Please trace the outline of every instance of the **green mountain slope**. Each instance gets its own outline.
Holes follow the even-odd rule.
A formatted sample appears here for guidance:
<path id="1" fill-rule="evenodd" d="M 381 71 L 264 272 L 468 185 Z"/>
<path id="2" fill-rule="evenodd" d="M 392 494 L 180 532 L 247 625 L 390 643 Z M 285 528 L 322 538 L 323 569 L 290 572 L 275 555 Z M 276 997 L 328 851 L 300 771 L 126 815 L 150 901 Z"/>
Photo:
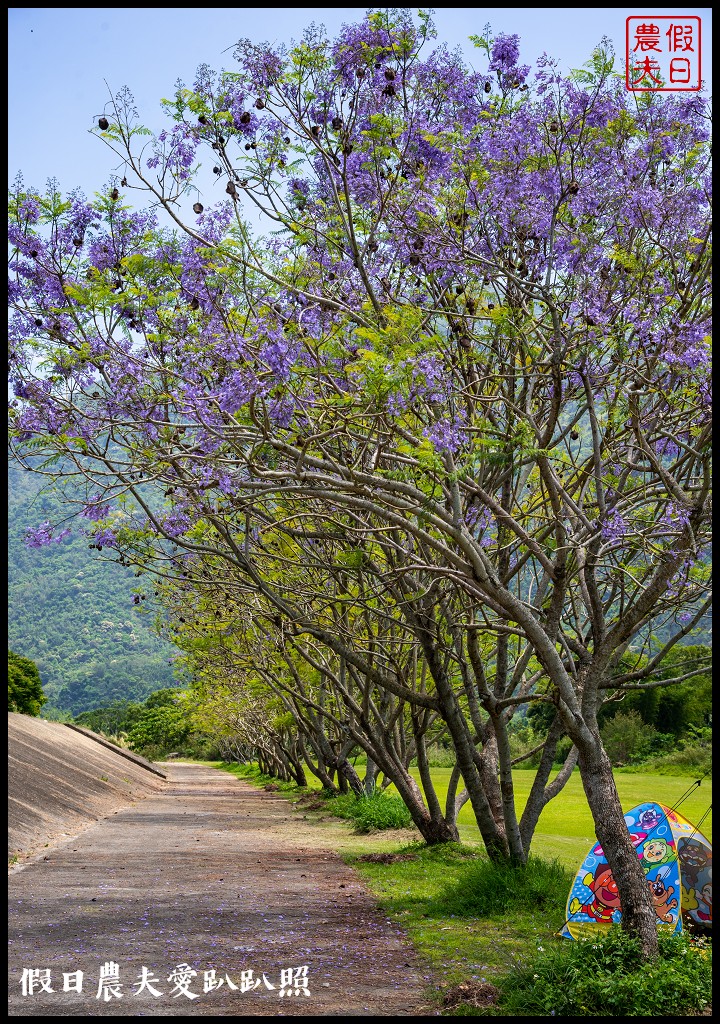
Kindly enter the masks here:
<path id="1" fill-rule="evenodd" d="M 8 646 L 17 653 L 36 662 L 50 705 L 75 714 L 121 699 L 142 700 L 155 690 L 177 685 L 169 661 L 174 649 L 153 634 L 150 615 L 143 614 L 132 604 L 133 572 L 107 560 L 88 549 L 88 542 L 75 528 L 71 537 L 43 548 L 28 550 L 23 544 L 27 527 L 36 527 L 44 521 L 59 522 L 63 516 L 57 498 L 40 490 L 41 479 L 12 465 L 9 471 L 8 524 L 8 575 L 9 591 Z"/>

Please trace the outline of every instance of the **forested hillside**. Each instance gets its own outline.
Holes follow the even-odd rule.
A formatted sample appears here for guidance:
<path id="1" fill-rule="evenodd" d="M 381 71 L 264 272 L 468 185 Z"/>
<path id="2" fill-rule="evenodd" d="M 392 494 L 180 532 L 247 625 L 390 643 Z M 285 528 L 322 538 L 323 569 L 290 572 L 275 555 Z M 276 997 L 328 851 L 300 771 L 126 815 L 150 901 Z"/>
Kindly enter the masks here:
<path id="1" fill-rule="evenodd" d="M 8 645 L 13 651 L 36 662 L 48 701 L 43 713 L 51 706 L 76 714 L 121 699 L 142 700 L 152 692 L 175 684 L 170 658 L 173 650 L 153 634 L 151 615 L 141 614 L 132 602 L 133 572 L 103 559 L 88 549 L 88 542 L 76 530 L 60 543 L 29 550 L 23 544 L 27 527 L 36 527 L 45 520 L 58 523 L 60 516 L 58 499 L 40 491 L 41 480 L 11 465 L 9 472 L 8 529 L 8 576 L 9 592 Z"/>

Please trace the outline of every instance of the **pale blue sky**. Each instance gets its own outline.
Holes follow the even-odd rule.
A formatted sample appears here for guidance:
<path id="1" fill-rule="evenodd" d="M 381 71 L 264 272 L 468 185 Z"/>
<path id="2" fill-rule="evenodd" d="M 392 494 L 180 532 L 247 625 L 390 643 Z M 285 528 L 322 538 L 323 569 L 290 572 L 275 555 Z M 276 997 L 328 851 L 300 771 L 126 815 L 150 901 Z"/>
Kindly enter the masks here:
<path id="1" fill-rule="evenodd" d="M 65 191 L 78 186 L 90 195 L 101 188 L 113 172 L 112 155 L 100 141 L 89 134 L 108 98 L 108 87 L 113 93 L 126 84 L 135 96 L 142 121 L 156 130 L 165 124 L 158 100 L 171 95 L 177 78 L 191 82 L 198 64 L 205 63 L 216 69 L 232 67 L 232 44 L 245 35 L 255 41 L 286 42 L 297 39 L 310 21 L 324 24 L 332 36 L 343 23 L 360 20 L 368 8 L 201 8 L 185 9 L 112 7 L 106 8 L 9 8 L 9 43 L 9 178 L 22 171 L 27 185 L 43 188 L 47 177 L 55 176 Z M 613 9 L 521 8 L 435 8 L 438 42 L 461 46 L 468 60 L 484 70 L 484 57 L 467 40 L 489 23 L 494 33 L 516 33 L 520 36 L 522 60 L 531 65 L 543 51 L 559 60 L 563 71 L 583 64 L 604 35 L 615 44 L 618 70 L 622 70 L 625 52 L 625 24 L 627 16 L 694 15 L 702 18 L 703 46 L 703 80 L 711 82 L 711 8 L 632 8 Z"/>

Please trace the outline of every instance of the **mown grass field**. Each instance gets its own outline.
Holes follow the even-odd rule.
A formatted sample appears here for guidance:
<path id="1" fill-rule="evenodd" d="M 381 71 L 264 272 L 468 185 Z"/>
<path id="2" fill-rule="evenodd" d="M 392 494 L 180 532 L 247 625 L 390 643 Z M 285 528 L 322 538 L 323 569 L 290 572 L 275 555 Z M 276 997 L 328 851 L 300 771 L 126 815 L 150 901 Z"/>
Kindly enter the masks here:
<path id="1" fill-rule="evenodd" d="M 595 841 L 593 821 L 582 787 L 579 772 L 575 770 L 565 788 L 542 812 L 532 845 L 532 853 L 547 859 L 556 859 L 569 868 L 575 869 Z M 673 808 L 682 800 L 677 810 L 696 826 L 712 803 L 712 782 L 709 777 L 703 780 L 700 786 L 692 788 L 695 780 L 691 777 L 619 772 L 614 776 L 624 812 L 645 801 L 651 800 Z M 462 842 L 473 845 L 481 841 L 471 806 L 468 802 L 459 813 L 458 824 Z M 516 788 L 518 814 L 522 813 L 534 778 L 534 771 L 518 770 L 513 773 Z M 432 778 L 443 807 L 451 770 L 447 768 L 432 768 Z M 699 829 L 708 839 L 712 839 L 712 818 L 710 812 Z"/>

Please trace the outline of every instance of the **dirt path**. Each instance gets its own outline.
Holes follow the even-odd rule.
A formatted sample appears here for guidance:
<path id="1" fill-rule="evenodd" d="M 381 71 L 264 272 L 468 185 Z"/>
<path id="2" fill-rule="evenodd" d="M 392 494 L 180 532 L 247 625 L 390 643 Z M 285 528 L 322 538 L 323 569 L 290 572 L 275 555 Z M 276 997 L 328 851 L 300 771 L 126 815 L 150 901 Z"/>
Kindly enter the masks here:
<path id="1" fill-rule="evenodd" d="M 169 784 L 164 792 L 149 797 L 102 820 L 65 845 L 48 848 L 46 856 L 15 871 L 9 877 L 10 1015 L 71 1016 L 435 1015 L 422 998 L 428 980 L 401 931 L 384 917 L 351 869 L 332 851 L 318 847 L 317 829 L 299 819 L 281 796 L 255 789 L 226 773 L 198 766 L 168 764 Z M 102 968 L 112 963 L 119 972 L 120 988 L 109 979 L 98 996 Z M 153 990 L 138 991 L 144 972 Z M 34 992 L 22 995 L 23 972 Z M 198 973 L 183 979 L 183 964 Z M 82 993 L 77 990 L 79 970 L 83 972 Z"/>

